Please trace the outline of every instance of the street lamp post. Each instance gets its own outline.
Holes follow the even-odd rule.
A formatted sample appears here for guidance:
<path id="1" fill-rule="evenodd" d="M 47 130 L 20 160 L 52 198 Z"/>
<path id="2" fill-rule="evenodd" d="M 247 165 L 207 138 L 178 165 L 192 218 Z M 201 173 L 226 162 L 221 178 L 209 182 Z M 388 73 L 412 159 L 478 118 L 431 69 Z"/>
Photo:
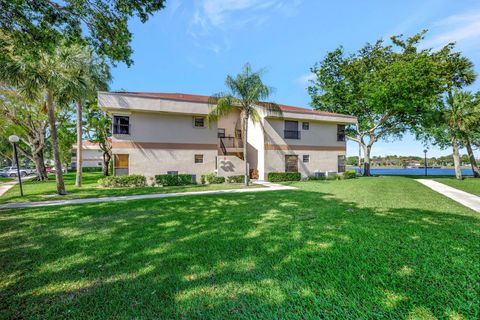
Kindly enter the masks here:
<path id="1" fill-rule="evenodd" d="M 20 171 L 19 163 L 18 158 L 16 142 L 17 144 L 19 140 L 19 137 L 15 135 L 11 135 L 8 139 L 13 145 L 15 162 L 16 162 L 18 181 L 19 180 L 20 193 L 23 198 L 23 189 Z"/>
<path id="2" fill-rule="evenodd" d="M 425 158 L 424 156 L 425 161 L 424 159 L 425 176 L 427 176 L 427 149 L 425 149 L 424 152 Z"/>

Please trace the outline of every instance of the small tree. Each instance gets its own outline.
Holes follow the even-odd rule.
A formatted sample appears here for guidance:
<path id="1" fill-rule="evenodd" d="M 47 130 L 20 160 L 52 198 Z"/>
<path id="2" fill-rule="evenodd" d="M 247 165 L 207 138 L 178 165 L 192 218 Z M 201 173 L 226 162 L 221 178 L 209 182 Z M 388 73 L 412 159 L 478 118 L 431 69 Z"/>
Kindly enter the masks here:
<path id="1" fill-rule="evenodd" d="M 416 122 L 423 110 L 429 110 L 441 90 L 441 82 L 436 73 L 436 66 L 430 50 L 419 50 L 418 46 L 424 36 L 425 31 L 403 41 L 400 37 L 391 37 L 393 45 L 385 45 L 381 39 L 374 44 L 368 44 L 353 54 L 346 56 L 342 47 L 328 53 L 324 60 L 314 66 L 311 71 L 317 76 L 308 90 L 312 100 L 312 104 L 316 109 L 344 113 L 356 116 L 358 120 L 358 125 L 347 128 L 347 138 L 359 143 L 364 152 L 364 175 L 370 175 L 370 156 L 372 147 L 378 140 L 393 137 L 399 137 L 408 129 L 411 124 Z"/>
<path id="2" fill-rule="evenodd" d="M 110 133 L 110 129 L 112 125 L 110 117 L 105 114 L 105 112 L 101 111 L 97 105 L 96 101 L 90 101 L 86 106 L 86 114 L 85 114 L 87 126 L 87 135 L 90 141 L 98 143 L 101 150 L 102 150 L 103 164 L 103 175 L 108 177 L 110 163 L 112 156 L 112 149 L 111 140 L 109 139 Z"/>
<path id="3" fill-rule="evenodd" d="M 262 102 L 270 97 L 273 89 L 265 85 L 262 80 L 262 71 L 253 72 L 249 63 L 244 65 L 242 72 L 234 77 L 229 75 L 226 78 L 225 83 L 229 90 L 227 93 L 219 93 L 210 97 L 209 102 L 213 107 L 207 117 L 207 121 L 211 123 L 227 115 L 235 110 L 240 110 L 240 115 L 242 126 L 243 154 L 245 163 L 245 185 L 249 185 L 249 176 L 247 150 L 247 145 L 248 123 L 250 119 L 254 123 L 260 122 L 260 116 L 255 108 L 261 105 L 270 112 L 278 114 L 282 113 L 279 106 L 276 103 Z"/>
<path id="4" fill-rule="evenodd" d="M 455 174 L 457 179 L 462 179 L 460 155 L 459 151 L 463 140 L 465 143 L 465 131 L 462 134 L 461 125 L 465 130 L 468 123 L 476 123 L 471 120 L 465 121 L 462 119 L 472 110 L 468 111 L 470 103 L 466 103 L 465 97 L 459 90 L 473 83 L 476 79 L 476 75 L 473 68 L 473 64 L 468 58 L 464 57 L 458 52 L 453 52 L 454 44 L 448 44 L 435 54 L 435 59 L 439 78 L 442 82 L 442 90 L 437 101 L 432 107 L 428 113 L 424 113 L 420 121 L 418 121 L 415 131 L 418 137 L 436 144 L 444 148 L 450 146 L 453 152 L 453 161 L 455 169 Z"/>
<path id="5" fill-rule="evenodd" d="M 45 107 L 40 98 L 30 100 L 22 96 L 18 91 L 8 87 L 2 87 L 0 94 L 0 115 L 10 123 L 16 126 L 22 133 L 31 151 L 30 153 L 33 161 L 35 162 L 37 177 L 38 181 L 44 181 L 48 179 L 44 157 L 44 151 L 46 143 L 46 132 L 48 125 Z"/>

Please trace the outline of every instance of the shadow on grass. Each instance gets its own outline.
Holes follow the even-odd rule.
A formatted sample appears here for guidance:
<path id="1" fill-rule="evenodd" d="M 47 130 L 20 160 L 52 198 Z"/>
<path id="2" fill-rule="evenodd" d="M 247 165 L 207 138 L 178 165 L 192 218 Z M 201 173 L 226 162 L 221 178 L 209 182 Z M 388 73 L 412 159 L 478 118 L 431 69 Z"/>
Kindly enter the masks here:
<path id="1" fill-rule="evenodd" d="M 457 315 L 467 317 L 478 315 L 478 287 L 479 223 L 476 217 L 432 210 L 359 208 L 356 204 L 339 200 L 326 193 L 293 190 L 267 193 L 176 198 L 11 211 L 0 211 L 0 261 L 1 265 L 0 306 L 1 318 L 180 318 L 191 319 L 224 318 L 398 318 L 432 316 L 443 318 Z"/>

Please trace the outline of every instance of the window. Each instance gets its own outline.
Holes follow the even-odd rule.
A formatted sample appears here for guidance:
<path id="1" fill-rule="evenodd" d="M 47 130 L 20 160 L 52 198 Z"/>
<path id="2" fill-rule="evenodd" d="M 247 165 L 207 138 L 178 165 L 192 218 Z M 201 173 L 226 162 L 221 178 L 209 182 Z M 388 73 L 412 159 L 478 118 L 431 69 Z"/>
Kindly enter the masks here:
<path id="1" fill-rule="evenodd" d="M 194 157 L 194 161 L 196 164 L 199 163 L 203 163 L 203 154 L 196 154 Z"/>
<path id="2" fill-rule="evenodd" d="M 129 155 L 127 154 L 114 154 L 114 175 L 118 176 L 123 175 L 128 175 L 129 173 Z"/>
<path id="3" fill-rule="evenodd" d="M 113 119 L 113 134 L 130 134 L 129 117 L 127 116 L 114 116 Z"/>
<path id="4" fill-rule="evenodd" d="M 167 171 L 167 174 L 172 175 L 178 175 L 178 171 Z"/>
<path id="5" fill-rule="evenodd" d="M 302 130 L 309 130 L 309 122 L 303 122 L 302 125 Z"/>
<path id="6" fill-rule="evenodd" d="M 303 155 L 303 163 L 309 163 L 309 158 L 310 160 L 309 156 L 310 155 Z"/>
<path id="7" fill-rule="evenodd" d="M 344 172 L 345 172 L 345 163 L 346 159 L 345 155 L 339 155 L 338 158 L 338 171 L 339 173 Z"/>
<path id="8" fill-rule="evenodd" d="M 300 139 L 300 131 L 298 131 L 298 121 L 290 121 L 286 120 L 285 123 L 284 138 L 287 139 Z"/>
<path id="9" fill-rule="evenodd" d="M 225 138 L 225 129 L 223 128 L 218 128 L 217 131 L 217 137 L 220 138 Z"/>
<path id="10" fill-rule="evenodd" d="M 345 125 L 337 125 L 337 141 L 345 141 Z"/>
<path id="11" fill-rule="evenodd" d="M 98 162 L 97 164 L 98 166 L 102 166 L 102 162 Z"/>
<path id="12" fill-rule="evenodd" d="M 202 128 L 205 127 L 205 118 L 203 117 L 196 117 L 198 116 L 194 117 L 194 127 Z"/>

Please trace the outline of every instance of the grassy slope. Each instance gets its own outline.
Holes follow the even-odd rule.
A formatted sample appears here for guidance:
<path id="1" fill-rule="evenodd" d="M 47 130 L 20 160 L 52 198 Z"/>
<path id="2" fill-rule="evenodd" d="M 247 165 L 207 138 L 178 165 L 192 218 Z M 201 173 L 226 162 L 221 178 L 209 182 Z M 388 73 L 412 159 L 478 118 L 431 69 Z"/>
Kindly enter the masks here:
<path id="1" fill-rule="evenodd" d="M 0 308 L 3 318 L 128 318 L 241 319 L 254 318 L 313 319 L 321 317 L 334 319 L 377 318 L 478 318 L 480 314 L 478 301 L 480 265 L 480 215 L 461 206 L 409 178 L 381 177 L 341 181 L 317 181 L 294 184 L 299 190 L 258 193 L 216 195 L 71 206 L 0 211 Z"/>
<path id="2" fill-rule="evenodd" d="M 480 179 L 471 178 L 467 178 L 463 180 L 458 180 L 454 178 L 436 178 L 434 180 L 447 185 L 464 191 L 475 195 L 480 196 Z"/>
<path id="3" fill-rule="evenodd" d="M 75 173 L 69 173 L 65 174 L 65 183 L 68 194 L 64 196 L 58 196 L 56 193 L 56 185 L 53 175 L 48 182 L 28 181 L 24 182 L 24 197 L 20 197 L 20 191 L 18 185 L 9 190 L 6 194 L 0 197 L 0 203 L 14 202 L 71 199 L 97 197 L 134 195 L 157 193 L 167 193 L 191 191 L 199 191 L 225 189 L 240 188 L 244 186 L 237 184 L 201 185 L 182 186 L 174 187 L 155 187 L 133 188 L 99 188 L 97 184 L 98 179 L 102 177 L 101 173 L 95 172 L 83 173 L 83 184 L 81 188 L 75 187 Z M 254 188 L 259 186 L 250 186 Z"/>

